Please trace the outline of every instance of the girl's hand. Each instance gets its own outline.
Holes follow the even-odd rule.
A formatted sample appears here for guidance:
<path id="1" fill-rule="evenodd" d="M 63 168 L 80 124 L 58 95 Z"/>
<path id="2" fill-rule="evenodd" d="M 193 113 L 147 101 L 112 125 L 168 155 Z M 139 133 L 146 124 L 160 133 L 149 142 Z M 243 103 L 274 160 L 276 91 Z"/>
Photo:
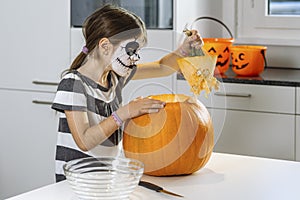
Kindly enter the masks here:
<path id="1" fill-rule="evenodd" d="M 157 112 L 165 106 L 165 102 L 160 101 L 158 100 L 152 99 L 145 97 L 147 98 L 145 98 L 140 97 L 130 102 L 126 105 L 122 107 L 120 107 L 117 111 L 117 113 L 122 120 L 125 121 L 132 118 L 137 117 L 141 115 L 149 113 L 153 113 Z"/>
<path id="2" fill-rule="evenodd" d="M 198 33 L 197 30 L 185 30 L 185 33 L 187 36 L 182 44 L 178 49 L 179 53 L 183 56 L 187 56 L 191 55 L 191 52 L 193 48 L 198 50 L 202 50 L 201 49 L 204 43 L 201 37 Z"/>

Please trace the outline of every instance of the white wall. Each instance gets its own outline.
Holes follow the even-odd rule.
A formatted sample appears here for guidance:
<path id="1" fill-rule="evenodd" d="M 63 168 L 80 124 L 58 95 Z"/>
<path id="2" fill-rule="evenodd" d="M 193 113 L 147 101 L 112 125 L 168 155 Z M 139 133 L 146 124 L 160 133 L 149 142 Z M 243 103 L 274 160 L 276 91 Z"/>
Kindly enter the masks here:
<path id="1" fill-rule="evenodd" d="M 183 33 L 182 32 L 187 24 L 187 28 L 191 28 L 191 25 L 196 18 L 203 16 L 209 16 L 214 17 L 218 19 L 222 18 L 222 0 L 186 0 L 188 1 L 177 0 L 175 3 L 175 18 L 174 20 L 176 37 L 177 44 L 181 41 L 183 37 Z M 203 21 L 196 24 L 200 26 L 192 26 L 192 28 L 197 29 L 202 36 L 208 36 L 215 31 L 215 24 L 208 21 Z"/>

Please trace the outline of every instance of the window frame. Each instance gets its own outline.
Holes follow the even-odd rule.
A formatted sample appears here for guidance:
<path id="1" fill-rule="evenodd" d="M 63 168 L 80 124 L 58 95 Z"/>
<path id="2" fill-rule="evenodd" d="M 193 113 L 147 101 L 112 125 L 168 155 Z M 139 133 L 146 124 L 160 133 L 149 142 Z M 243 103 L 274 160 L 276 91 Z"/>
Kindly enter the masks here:
<path id="1" fill-rule="evenodd" d="M 231 28 L 233 28 L 236 41 L 236 43 L 245 43 L 270 45 L 289 46 L 300 46 L 300 16 L 272 15 L 268 15 L 268 0 L 227 0 L 223 0 L 223 18 L 225 22 L 230 24 Z"/>

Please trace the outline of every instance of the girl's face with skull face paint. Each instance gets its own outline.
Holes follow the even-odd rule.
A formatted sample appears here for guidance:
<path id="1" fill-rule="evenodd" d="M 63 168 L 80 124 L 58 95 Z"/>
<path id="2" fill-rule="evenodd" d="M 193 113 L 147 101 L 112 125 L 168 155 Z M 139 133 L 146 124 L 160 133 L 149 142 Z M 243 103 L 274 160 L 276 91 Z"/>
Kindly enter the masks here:
<path id="1" fill-rule="evenodd" d="M 140 59 L 138 52 L 139 51 L 141 46 L 137 40 L 135 39 L 131 39 L 121 42 L 118 46 L 114 53 L 112 63 L 112 70 L 120 76 L 125 76 L 129 74 L 134 66 L 135 66 L 137 61 Z"/>

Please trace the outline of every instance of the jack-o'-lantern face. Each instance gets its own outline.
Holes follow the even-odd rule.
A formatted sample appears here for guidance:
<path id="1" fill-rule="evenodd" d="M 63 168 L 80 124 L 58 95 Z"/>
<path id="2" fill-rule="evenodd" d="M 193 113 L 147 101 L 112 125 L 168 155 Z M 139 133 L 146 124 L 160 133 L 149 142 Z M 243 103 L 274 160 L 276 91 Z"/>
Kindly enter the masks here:
<path id="1" fill-rule="evenodd" d="M 227 70 L 229 68 L 230 60 L 230 49 L 232 45 L 233 39 L 215 38 L 203 38 L 204 44 L 204 48 L 210 55 L 217 56 L 217 60 L 215 74 L 224 74 Z"/>
<path id="2" fill-rule="evenodd" d="M 247 58 L 246 57 L 245 53 L 242 52 L 235 55 L 234 53 L 231 53 L 232 59 L 232 68 L 236 68 L 234 69 L 238 70 L 242 69 L 248 66 L 249 64 L 249 62 Z"/>
<path id="3" fill-rule="evenodd" d="M 229 61 L 229 49 L 227 45 L 224 50 L 223 48 L 223 51 L 219 52 L 218 53 L 214 47 L 211 47 L 208 51 L 210 54 L 215 55 L 217 54 L 218 55 L 217 60 L 216 67 L 223 67 L 227 65 Z"/>
<path id="4" fill-rule="evenodd" d="M 262 72 L 263 72 L 265 65 L 265 52 L 267 48 L 263 46 L 252 46 L 242 45 L 240 46 L 235 46 L 231 47 L 232 68 L 232 69 L 237 75 L 246 76 L 257 76 Z"/>

